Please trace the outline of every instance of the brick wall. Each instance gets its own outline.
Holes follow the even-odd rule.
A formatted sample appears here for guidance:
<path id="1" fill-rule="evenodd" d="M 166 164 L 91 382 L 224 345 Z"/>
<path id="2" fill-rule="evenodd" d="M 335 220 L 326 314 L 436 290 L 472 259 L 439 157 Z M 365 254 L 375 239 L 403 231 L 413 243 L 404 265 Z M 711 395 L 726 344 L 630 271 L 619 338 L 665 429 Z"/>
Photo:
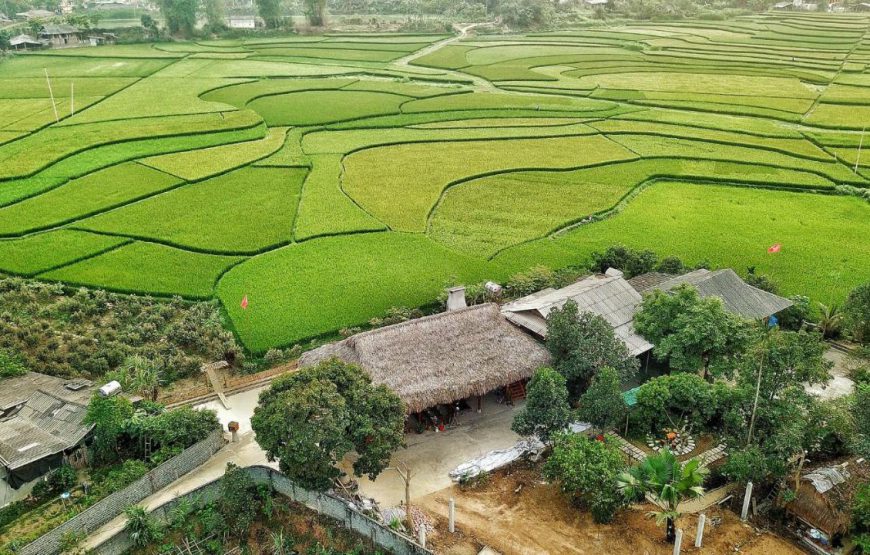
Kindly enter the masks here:
<path id="1" fill-rule="evenodd" d="M 124 489 L 111 494 L 68 521 L 23 547 L 18 553 L 22 555 L 54 555 L 60 552 L 60 543 L 64 535 L 70 532 L 90 534 L 123 512 L 128 506 L 136 504 L 204 463 L 225 444 L 222 431 L 216 429 L 208 438 L 194 445 L 150 471 L 144 476 Z"/>

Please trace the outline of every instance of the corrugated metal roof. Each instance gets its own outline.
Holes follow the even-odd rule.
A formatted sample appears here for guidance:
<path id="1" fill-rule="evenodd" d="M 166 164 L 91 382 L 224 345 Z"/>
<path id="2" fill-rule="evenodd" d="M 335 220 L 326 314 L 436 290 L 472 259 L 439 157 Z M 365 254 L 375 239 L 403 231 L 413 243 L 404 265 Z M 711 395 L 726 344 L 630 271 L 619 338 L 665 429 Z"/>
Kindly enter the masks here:
<path id="1" fill-rule="evenodd" d="M 0 462 L 10 470 L 18 468 L 75 446 L 85 437 L 92 427 L 83 423 L 87 410 L 86 406 L 63 399 L 44 391 L 36 391 L 31 394 L 19 411 L 12 416 L 0 422 Z"/>
<path id="2" fill-rule="evenodd" d="M 717 297 L 722 300 L 726 309 L 747 319 L 761 319 L 766 318 L 789 307 L 793 304 L 790 300 L 757 288 L 745 283 L 732 269 L 724 269 L 713 271 L 702 269 L 669 279 L 654 288 L 668 291 L 683 284 L 689 284 L 694 286 L 702 297 Z"/>
<path id="3" fill-rule="evenodd" d="M 551 310 L 562 307 L 569 299 L 576 302 L 580 312 L 590 312 L 604 318 L 613 327 L 615 335 L 623 341 L 631 354 L 635 356 L 652 349 L 653 345 L 636 333 L 633 328 L 633 317 L 642 300 L 640 295 L 622 276 L 591 276 L 561 289 L 548 289 L 506 304 L 502 308 L 502 313 L 511 321 L 542 337 L 546 337 L 546 319 Z"/>

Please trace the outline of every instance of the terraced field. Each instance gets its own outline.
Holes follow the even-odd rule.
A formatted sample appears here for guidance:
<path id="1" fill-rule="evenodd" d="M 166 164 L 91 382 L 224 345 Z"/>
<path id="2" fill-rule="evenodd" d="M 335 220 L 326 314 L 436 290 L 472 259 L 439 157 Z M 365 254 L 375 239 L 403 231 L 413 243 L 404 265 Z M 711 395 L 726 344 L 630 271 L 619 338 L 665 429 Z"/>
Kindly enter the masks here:
<path id="1" fill-rule="evenodd" d="M 154 295 L 220 299 L 244 345 L 257 353 L 361 324 L 392 307 L 431 303 L 444 285 L 505 278 L 539 263 L 556 268 L 582 263 L 591 251 L 619 243 L 742 270 L 751 265 L 772 276 L 786 294 L 804 294 L 826 303 L 841 301 L 852 286 L 870 278 L 870 162 L 863 131 L 870 123 L 870 15 L 777 14 L 744 17 L 729 21 L 638 24 L 522 35 L 337 35 L 69 49 L 17 56 L 0 62 L 0 271 L 53 281 Z M 772 243 L 783 245 L 778 255 L 766 253 Z"/>

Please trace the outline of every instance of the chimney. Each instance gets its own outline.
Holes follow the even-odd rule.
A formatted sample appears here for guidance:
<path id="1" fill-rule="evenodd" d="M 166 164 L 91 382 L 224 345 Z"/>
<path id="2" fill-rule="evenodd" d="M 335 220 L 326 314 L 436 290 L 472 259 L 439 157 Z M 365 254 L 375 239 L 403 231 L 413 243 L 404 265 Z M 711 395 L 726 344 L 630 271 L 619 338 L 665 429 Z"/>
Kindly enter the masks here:
<path id="1" fill-rule="evenodd" d="M 461 309 L 467 307 L 465 296 L 465 286 L 458 286 L 448 289 L 447 311 L 452 311 Z"/>
<path id="2" fill-rule="evenodd" d="M 624 277 L 624 273 L 621 271 L 615 268 L 609 267 L 605 272 L 605 276 L 610 277 L 616 277 L 620 278 Z"/>

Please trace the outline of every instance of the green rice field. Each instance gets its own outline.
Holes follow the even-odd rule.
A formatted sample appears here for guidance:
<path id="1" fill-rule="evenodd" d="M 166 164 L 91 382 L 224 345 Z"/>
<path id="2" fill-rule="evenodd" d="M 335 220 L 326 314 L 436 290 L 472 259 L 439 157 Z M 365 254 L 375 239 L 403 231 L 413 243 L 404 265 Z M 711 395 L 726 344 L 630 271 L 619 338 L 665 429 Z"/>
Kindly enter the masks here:
<path id="1" fill-rule="evenodd" d="M 506 278 L 540 263 L 555 269 L 584 263 L 592 252 L 617 243 L 745 272 L 750 265 L 773 278 L 784 294 L 803 294 L 826 304 L 841 302 L 853 286 L 870 279 L 870 154 L 863 134 L 870 125 L 870 14 L 777 13 L 717 21 L 642 22 L 520 35 L 335 34 L 97 47 L 19 54 L 0 61 L 0 272 L 122 292 L 220 301 L 241 341 L 254 353 L 291 345 L 366 323 L 392 307 L 430 305 L 445 286 Z M 766 251 L 774 242 L 783 245 L 776 255 Z"/>

